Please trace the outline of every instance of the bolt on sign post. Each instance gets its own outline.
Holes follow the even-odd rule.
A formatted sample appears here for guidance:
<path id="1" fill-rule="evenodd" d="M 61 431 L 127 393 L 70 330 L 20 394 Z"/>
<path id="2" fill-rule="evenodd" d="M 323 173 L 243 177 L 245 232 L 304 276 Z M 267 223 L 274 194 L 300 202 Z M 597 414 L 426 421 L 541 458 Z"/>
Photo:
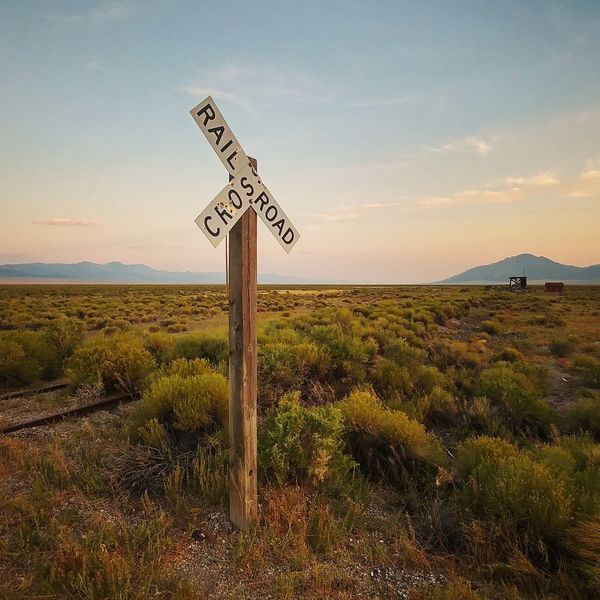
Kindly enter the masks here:
<path id="1" fill-rule="evenodd" d="M 215 247 L 229 234 L 229 418 L 230 444 L 229 467 L 230 489 L 230 518 L 234 526 L 246 532 L 257 520 L 258 514 L 257 491 L 257 417 L 256 412 L 257 378 L 256 305 L 257 273 L 257 214 L 288 254 L 299 239 L 298 232 L 258 175 L 257 162 L 245 153 L 210 96 L 189 111 L 229 173 L 229 182 L 196 218 L 195 222 Z"/>

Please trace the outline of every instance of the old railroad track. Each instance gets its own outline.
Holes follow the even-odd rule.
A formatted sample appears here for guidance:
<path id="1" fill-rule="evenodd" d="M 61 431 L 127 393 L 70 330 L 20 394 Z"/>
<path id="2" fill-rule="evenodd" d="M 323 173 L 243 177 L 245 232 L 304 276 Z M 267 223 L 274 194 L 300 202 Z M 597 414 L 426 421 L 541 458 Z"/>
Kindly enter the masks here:
<path id="1" fill-rule="evenodd" d="M 140 396 L 138 393 L 134 393 L 116 392 L 97 401 L 83 405 L 67 409 L 41 417 L 5 426 L 0 428 L 0 434 L 6 434 L 43 425 L 47 425 L 61 421 L 67 418 L 79 418 L 97 412 L 114 408 L 118 406 L 138 400 Z M 44 386 L 15 391 L 0 397 L 0 401 L 13 399 L 33 394 L 38 394 L 53 391 L 67 387 L 67 382 L 60 380 Z"/>

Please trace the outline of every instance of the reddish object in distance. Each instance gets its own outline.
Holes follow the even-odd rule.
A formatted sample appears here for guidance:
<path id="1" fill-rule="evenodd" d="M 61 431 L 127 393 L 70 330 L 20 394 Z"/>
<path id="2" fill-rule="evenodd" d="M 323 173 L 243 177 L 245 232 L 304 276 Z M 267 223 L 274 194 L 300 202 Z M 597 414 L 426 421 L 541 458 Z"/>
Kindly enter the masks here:
<path id="1" fill-rule="evenodd" d="M 544 293 L 552 293 L 563 294 L 564 290 L 564 282 L 546 282 L 544 286 Z"/>

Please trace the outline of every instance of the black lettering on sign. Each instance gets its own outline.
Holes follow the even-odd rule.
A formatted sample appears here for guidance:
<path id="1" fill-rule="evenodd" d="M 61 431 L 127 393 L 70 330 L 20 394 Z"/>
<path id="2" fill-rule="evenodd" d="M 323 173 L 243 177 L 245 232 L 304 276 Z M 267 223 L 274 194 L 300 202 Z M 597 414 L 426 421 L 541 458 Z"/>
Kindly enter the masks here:
<path id="1" fill-rule="evenodd" d="M 265 212 L 265 216 L 268 221 L 270 222 L 274 221 L 277 216 L 278 212 L 277 208 L 273 205 L 270 205 Z"/>
<path id="2" fill-rule="evenodd" d="M 226 223 L 227 225 L 227 218 L 232 219 L 233 219 L 233 215 L 231 215 L 225 208 L 219 207 L 219 205 L 215 206 L 215 211 L 219 216 L 225 225 Z"/>
<path id="3" fill-rule="evenodd" d="M 274 223 L 272 227 L 276 229 L 278 229 L 280 237 L 283 233 L 284 219 L 281 219 Z"/>
<path id="4" fill-rule="evenodd" d="M 222 153 L 230 147 L 233 142 L 233 140 L 229 140 L 221 149 L 221 151 Z"/>
<path id="5" fill-rule="evenodd" d="M 228 193 L 228 197 L 234 207 L 238 210 L 242 208 L 243 204 L 242 200 L 238 193 L 235 189 L 232 188 Z"/>
<path id="6" fill-rule="evenodd" d="M 240 181 L 240 185 L 246 190 L 250 190 L 245 192 L 248 197 L 249 197 L 253 196 L 254 192 L 254 188 L 252 184 L 248 181 L 247 177 L 243 176 Z"/>
<path id="7" fill-rule="evenodd" d="M 210 103 L 206 104 L 201 110 L 197 112 L 197 116 L 200 117 L 204 114 L 204 126 L 206 126 L 209 121 L 215 119 L 216 115 L 214 110 Z"/>
<path id="8" fill-rule="evenodd" d="M 217 227 L 215 232 L 210 228 L 209 223 L 213 216 L 209 215 L 205 217 L 204 222 L 205 229 L 214 237 L 218 237 L 220 233 L 220 229 L 221 228 Z"/>
<path id="9" fill-rule="evenodd" d="M 227 162 L 231 168 L 231 169 L 235 169 L 235 167 L 232 161 L 235 157 L 237 154 L 237 150 L 236 150 L 227 158 Z"/>
<path id="10" fill-rule="evenodd" d="M 288 228 L 281 238 L 282 239 L 284 243 L 288 244 L 288 245 L 292 243 L 294 239 L 294 233 L 292 229 Z"/>
<path id="11" fill-rule="evenodd" d="M 219 145 L 221 141 L 222 136 L 225 130 L 224 126 L 217 126 L 215 127 L 207 129 L 209 133 L 213 133 L 215 136 L 217 145 Z"/>
<path id="12" fill-rule="evenodd" d="M 269 204 L 269 199 L 266 193 L 264 191 L 260 193 L 260 195 L 255 199 L 254 203 L 255 205 L 259 203 L 260 203 L 260 210 L 262 211 L 265 205 Z"/>

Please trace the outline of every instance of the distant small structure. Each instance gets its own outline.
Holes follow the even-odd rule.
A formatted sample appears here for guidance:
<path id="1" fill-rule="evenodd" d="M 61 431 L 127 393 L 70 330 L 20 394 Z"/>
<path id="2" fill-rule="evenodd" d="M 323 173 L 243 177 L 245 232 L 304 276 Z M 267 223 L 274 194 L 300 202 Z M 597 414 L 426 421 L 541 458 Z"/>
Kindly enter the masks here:
<path id="1" fill-rule="evenodd" d="M 544 293 L 550 293 L 562 295 L 564 292 L 564 287 L 565 287 L 563 282 L 546 282 L 544 286 Z"/>
<path id="2" fill-rule="evenodd" d="M 525 292 L 527 288 L 527 276 L 509 276 L 509 291 L 518 292 Z"/>

